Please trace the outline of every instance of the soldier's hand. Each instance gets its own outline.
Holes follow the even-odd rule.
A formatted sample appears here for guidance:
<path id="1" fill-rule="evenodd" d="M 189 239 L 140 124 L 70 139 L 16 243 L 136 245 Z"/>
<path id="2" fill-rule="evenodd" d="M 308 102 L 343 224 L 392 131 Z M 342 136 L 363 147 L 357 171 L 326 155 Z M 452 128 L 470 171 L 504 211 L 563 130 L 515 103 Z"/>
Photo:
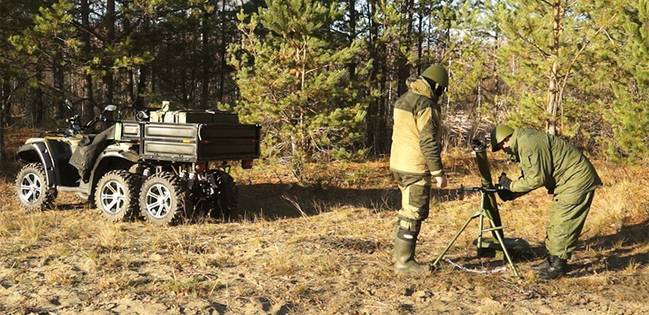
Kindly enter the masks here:
<path id="1" fill-rule="evenodd" d="M 445 188 L 447 185 L 447 179 L 446 175 L 442 175 L 440 176 L 436 176 L 435 179 L 437 188 Z"/>
<path id="2" fill-rule="evenodd" d="M 510 190 L 511 185 L 512 181 L 505 173 L 502 173 L 499 178 L 498 181 L 498 185 L 500 189 L 503 189 Z"/>

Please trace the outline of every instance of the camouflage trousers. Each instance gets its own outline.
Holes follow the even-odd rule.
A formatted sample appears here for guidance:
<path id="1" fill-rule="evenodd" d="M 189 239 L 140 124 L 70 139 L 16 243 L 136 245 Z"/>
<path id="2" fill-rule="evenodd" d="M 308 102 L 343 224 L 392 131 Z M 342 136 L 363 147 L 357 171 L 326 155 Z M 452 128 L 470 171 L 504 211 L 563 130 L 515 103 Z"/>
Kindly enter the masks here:
<path id="1" fill-rule="evenodd" d="M 575 204 L 564 204 L 558 201 L 554 201 L 548 215 L 548 221 L 546 227 L 546 234 L 545 245 L 550 255 L 557 256 L 564 259 L 569 259 L 576 247 L 578 238 L 581 233 L 594 196 L 594 191 L 590 191 L 584 195 L 580 202 Z"/>
<path id="2" fill-rule="evenodd" d="M 399 188 L 401 192 L 401 208 L 398 212 L 397 219 L 397 229 L 410 231 L 416 235 L 418 234 L 420 228 L 421 222 L 427 218 L 429 214 L 429 210 L 431 186 L 431 175 L 416 175 L 394 172 L 393 174 L 398 183 Z"/>

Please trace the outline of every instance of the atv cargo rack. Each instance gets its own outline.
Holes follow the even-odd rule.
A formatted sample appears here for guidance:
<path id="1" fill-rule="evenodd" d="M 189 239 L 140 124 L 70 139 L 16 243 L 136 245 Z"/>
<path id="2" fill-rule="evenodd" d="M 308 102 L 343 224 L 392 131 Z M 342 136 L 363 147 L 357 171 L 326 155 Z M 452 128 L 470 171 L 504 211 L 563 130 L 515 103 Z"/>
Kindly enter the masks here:
<path id="1" fill-rule="evenodd" d="M 260 126 L 248 124 L 214 124 L 135 122 L 125 121 L 116 128 L 116 139 L 123 142 L 127 141 L 139 143 L 139 153 L 142 158 L 176 162 L 187 162 L 241 160 L 255 159 L 260 156 Z"/>

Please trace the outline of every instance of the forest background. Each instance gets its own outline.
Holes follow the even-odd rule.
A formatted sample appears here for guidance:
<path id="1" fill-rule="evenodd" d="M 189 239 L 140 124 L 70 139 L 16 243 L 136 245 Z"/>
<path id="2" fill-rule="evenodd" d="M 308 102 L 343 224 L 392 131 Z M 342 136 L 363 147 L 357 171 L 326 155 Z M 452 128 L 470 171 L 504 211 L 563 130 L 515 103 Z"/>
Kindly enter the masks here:
<path id="1" fill-rule="evenodd" d="M 649 0 L 521 0 L 517 1 L 357 0 L 333 1 L 301 0 L 234 1 L 230 0 L 59 0 L 55 1 L 1 0 L 0 11 L 0 154 L 6 160 L 4 133 L 22 128 L 54 129 L 65 125 L 65 118 L 71 115 L 64 102 L 68 99 L 87 122 L 107 104 L 118 104 L 123 112 L 168 100 L 177 108 L 234 110 L 243 121 L 262 124 L 264 133 L 264 155 L 271 160 L 288 164 L 298 180 L 310 181 L 302 171 L 306 163 L 339 160 L 364 160 L 390 153 L 392 103 L 407 90 L 406 81 L 432 63 L 443 63 L 450 71 L 450 85 L 446 97 L 441 101 L 444 117 L 444 148 L 462 147 L 497 123 L 507 122 L 517 126 L 531 126 L 561 135 L 599 159 L 636 163 L 645 161 L 649 148 Z"/>
<path id="2" fill-rule="evenodd" d="M 649 176 L 649 0 L 488 0 L 484 1 L 382 0 L 317 1 L 313 0 L 0 0 L 0 303 L 0 313 L 112 313 L 355 314 L 503 313 L 510 314 L 649 314 Z M 173 226 L 150 225 L 138 220 L 116 223 L 98 219 L 100 214 L 70 192 L 58 195 L 55 210 L 31 213 L 21 210 L 16 195 L 14 151 L 25 139 L 43 131 L 65 128 L 66 118 L 79 113 L 88 122 L 108 104 L 118 105 L 123 114 L 167 100 L 176 108 L 217 109 L 237 112 L 243 122 L 262 124 L 264 159 L 251 170 L 231 169 L 241 194 L 239 209 L 217 218 Z M 499 260 L 475 258 L 474 233 L 463 233 L 446 258 L 471 270 L 462 273 L 448 263 L 430 277 L 395 277 L 392 267 L 393 221 L 401 196 L 385 158 L 390 149 L 393 103 L 407 88 L 406 82 L 432 63 L 443 63 L 450 71 L 450 86 L 442 105 L 445 168 L 449 177 L 449 189 L 433 189 L 434 209 L 422 229 L 416 253 L 421 261 L 433 261 L 481 202 L 479 194 L 461 194 L 459 188 L 481 183 L 467 146 L 473 138 L 484 136 L 495 123 L 529 126 L 557 134 L 587 152 L 604 183 L 595 198 L 568 276 L 553 282 L 539 281 L 530 267 L 544 258 L 545 221 L 552 202 L 543 188 L 515 201 L 498 204 L 508 236 L 527 239 L 533 249 L 517 262 L 524 279 L 512 278 Z M 492 173 L 516 174 L 518 167 L 493 154 Z"/>

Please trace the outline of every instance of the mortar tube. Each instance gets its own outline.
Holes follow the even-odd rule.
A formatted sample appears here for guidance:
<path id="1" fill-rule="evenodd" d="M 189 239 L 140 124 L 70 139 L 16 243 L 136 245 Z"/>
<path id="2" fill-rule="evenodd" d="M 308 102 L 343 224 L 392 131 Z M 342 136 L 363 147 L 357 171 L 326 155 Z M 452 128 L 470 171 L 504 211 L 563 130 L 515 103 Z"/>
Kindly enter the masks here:
<path id="1" fill-rule="evenodd" d="M 491 174 L 489 161 L 487 155 L 486 146 L 483 144 L 473 146 L 475 161 L 479 171 L 481 179 L 481 186 L 484 188 L 494 188 Z M 482 195 L 483 201 L 482 203 L 486 211 L 490 213 L 494 223 L 497 226 L 502 226 L 502 224 L 496 200 L 495 193 L 491 192 L 483 192 Z M 494 239 L 497 239 L 496 233 L 499 233 L 501 238 L 504 239 L 504 234 L 503 229 L 492 231 Z"/>

